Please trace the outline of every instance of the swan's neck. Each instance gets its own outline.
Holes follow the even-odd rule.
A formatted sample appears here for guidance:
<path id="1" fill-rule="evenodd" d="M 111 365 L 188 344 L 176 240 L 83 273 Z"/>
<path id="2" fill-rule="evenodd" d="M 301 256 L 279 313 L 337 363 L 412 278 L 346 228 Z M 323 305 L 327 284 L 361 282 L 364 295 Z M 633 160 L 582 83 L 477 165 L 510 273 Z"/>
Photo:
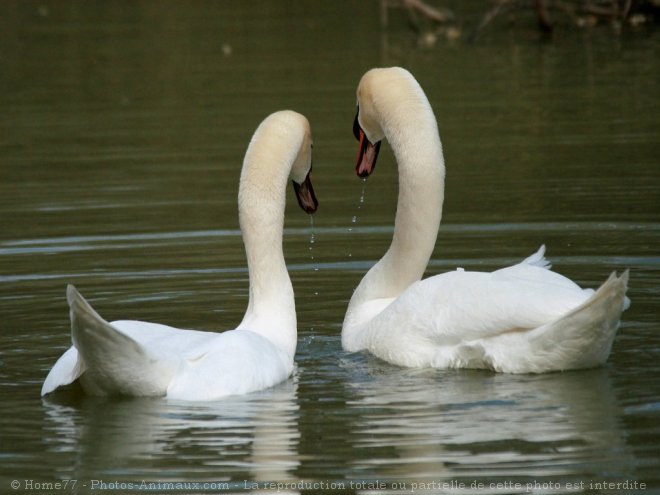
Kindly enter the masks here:
<path id="1" fill-rule="evenodd" d="M 445 168 L 441 144 L 434 116 L 429 107 L 427 119 L 420 118 L 417 125 L 410 123 L 404 127 L 397 126 L 391 130 L 386 129 L 386 136 L 394 152 L 398 167 L 399 190 L 393 239 L 389 249 L 380 262 L 389 287 L 389 295 L 394 298 L 412 283 L 421 279 L 434 249 L 441 219 L 444 196 L 444 182 Z"/>
<path id="2" fill-rule="evenodd" d="M 445 169 L 442 148 L 435 118 L 426 98 L 422 92 L 419 99 L 403 107 L 407 110 L 381 114 L 381 124 L 386 137 L 392 148 L 398 164 L 399 191 L 393 238 L 389 249 L 380 261 L 370 269 L 356 289 L 349 305 L 344 328 L 359 324 L 363 318 L 357 307 L 370 300 L 395 298 L 411 284 L 421 279 L 434 248 L 440 223 L 444 196 L 444 181 Z"/>
<path id="3" fill-rule="evenodd" d="M 282 245 L 286 187 L 288 175 L 272 173 L 283 170 L 287 173 L 291 168 L 271 164 L 267 167 L 255 165 L 243 170 L 239 192 L 239 217 L 247 259 L 249 274 L 249 303 L 243 320 L 238 328 L 250 330 L 259 333 L 293 356 L 296 345 L 296 318 L 293 288 L 286 267 Z"/>

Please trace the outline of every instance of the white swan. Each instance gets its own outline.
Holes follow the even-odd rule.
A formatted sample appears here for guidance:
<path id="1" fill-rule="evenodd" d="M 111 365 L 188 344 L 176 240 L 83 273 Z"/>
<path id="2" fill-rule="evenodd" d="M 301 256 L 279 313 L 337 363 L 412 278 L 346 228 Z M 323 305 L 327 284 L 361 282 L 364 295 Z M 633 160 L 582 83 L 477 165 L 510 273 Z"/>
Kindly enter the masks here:
<path id="1" fill-rule="evenodd" d="M 162 396 L 186 400 L 211 400 L 230 395 L 247 393 L 272 386 L 286 379 L 292 373 L 297 340 L 294 294 L 283 256 L 282 240 L 287 178 L 292 178 L 300 206 L 309 213 L 316 211 L 317 203 L 310 180 L 312 138 L 306 117 L 292 111 L 281 111 L 268 116 L 258 127 L 247 149 L 241 174 L 238 198 L 240 224 L 246 251 L 249 271 L 249 303 L 243 320 L 236 329 L 219 333 L 178 329 L 159 324 L 136 321 L 117 321 L 109 323 L 102 319 L 72 285 L 67 288 L 73 345 L 58 360 L 43 383 L 41 395 L 47 394 L 78 379 L 85 392 L 96 395 Z"/>
<path id="2" fill-rule="evenodd" d="M 511 373 L 534 373 L 598 366 L 607 360 L 622 312 L 629 304 L 626 296 L 628 271 L 618 277 L 613 273 L 597 291 L 582 289 L 572 281 L 552 271 L 544 256 L 544 247 L 520 263 L 491 273 L 471 272 L 460 269 L 421 280 L 436 241 L 444 195 L 444 159 L 435 117 L 423 90 L 409 72 L 401 68 L 371 69 L 362 78 L 357 89 L 358 109 L 353 131 L 360 143 L 356 172 L 362 177 L 369 175 L 375 165 L 380 142 L 384 137 L 389 141 L 398 163 L 399 191 L 393 238 L 390 247 L 381 260 L 368 271 L 354 292 L 349 304 L 342 329 L 342 346 L 349 352 L 367 350 L 382 359 L 401 366 L 448 368 L 482 368 Z"/>

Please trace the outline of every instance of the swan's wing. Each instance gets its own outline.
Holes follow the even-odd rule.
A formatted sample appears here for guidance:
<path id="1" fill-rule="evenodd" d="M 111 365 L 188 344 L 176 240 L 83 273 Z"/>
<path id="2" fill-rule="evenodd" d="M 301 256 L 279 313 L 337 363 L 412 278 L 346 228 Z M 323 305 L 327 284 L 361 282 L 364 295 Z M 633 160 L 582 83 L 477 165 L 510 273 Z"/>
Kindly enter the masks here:
<path id="1" fill-rule="evenodd" d="M 163 359 L 168 359 L 168 356 L 178 356 L 182 359 L 193 358 L 208 350 L 208 343 L 217 337 L 220 333 L 204 331 L 180 329 L 161 324 L 149 322 L 130 320 L 120 320 L 109 323 L 116 329 L 139 344 L 142 348 L 147 349 L 152 356 L 157 356 Z"/>
<path id="2" fill-rule="evenodd" d="M 80 377 L 84 370 L 84 365 L 79 358 L 78 352 L 75 347 L 70 347 L 58 360 L 48 374 L 43 384 L 41 391 L 41 396 L 47 395 L 58 388 L 71 384 Z"/>
<path id="3" fill-rule="evenodd" d="M 103 319 L 71 284 L 67 289 L 67 298 L 69 303 L 73 342 L 85 366 L 85 376 L 86 384 L 94 393 L 103 394 L 123 393 L 129 395 L 163 395 L 177 365 L 177 359 L 172 356 L 164 356 L 153 352 Z"/>
<path id="4" fill-rule="evenodd" d="M 451 345 L 475 339 L 487 338 L 504 333 L 532 329 L 559 318 L 585 301 L 592 292 L 580 289 L 576 284 L 551 271 L 536 265 L 522 264 L 492 273 L 472 272 L 458 270 L 428 278 L 412 285 L 372 321 L 374 326 L 384 328 L 394 325 L 401 331 L 413 333 L 436 345 Z"/>
<path id="5" fill-rule="evenodd" d="M 167 398 L 185 400 L 212 400 L 231 395 L 243 394 L 267 388 L 287 379 L 293 369 L 293 362 L 284 352 L 278 349 L 264 337 L 248 330 L 231 330 L 219 334 L 202 350 L 197 355 L 190 353 L 187 359 L 183 360 L 167 391 Z"/>
<path id="6" fill-rule="evenodd" d="M 450 348 L 442 349 L 435 357 L 435 364 L 440 367 L 456 367 L 459 363 L 463 366 L 472 364 L 472 367 L 487 367 L 499 371 L 514 373 L 535 373 L 560 370 L 587 368 L 598 366 L 606 361 L 610 353 L 613 341 L 619 326 L 621 313 L 629 303 L 625 295 L 627 288 L 628 270 L 619 277 L 613 272 L 606 282 L 585 301 L 558 319 L 554 320 L 525 333 L 515 332 L 504 333 L 494 339 L 480 339 Z"/>
<path id="7" fill-rule="evenodd" d="M 556 274 L 540 266 L 528 265 L 492 273 L 457 271 L 441 274 L 412 284 L 392 303 L 362 327 L 361 346 L 384 360 L 400 365 L 416 367 L 433 365 L 441 358 L 447 362 L 456 362 L 457 347 L 461 348 L 461 362 L 478 368 L 484 361 L 482 346 L 472 347 L 471 342 L 483 341 L 509 334 L 520 334 L 560 318 L 589 298 L 588 292 L 570 287 L 567 283 L 556 283 Z M 443 357 L 445 351 L 450 354 Z"/>

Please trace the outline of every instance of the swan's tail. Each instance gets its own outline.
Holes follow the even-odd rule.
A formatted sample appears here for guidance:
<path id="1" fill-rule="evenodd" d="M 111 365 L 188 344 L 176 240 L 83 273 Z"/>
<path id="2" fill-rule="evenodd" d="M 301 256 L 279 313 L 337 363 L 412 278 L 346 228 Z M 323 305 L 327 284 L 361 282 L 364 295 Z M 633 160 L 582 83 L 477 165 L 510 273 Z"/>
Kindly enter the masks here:
<path id="1" fill-rule="evenodd" d="M 605 283 L 585 302 L 564 316 L 557 320 L 527 332 L 517 332 L 506 335 L 495 348 L 486 351 L 485 361 L 496 371 L 516 373 L 536 373 L 596 367 L 603 364 L 608 359 L 616 332 L 619 326 L 621 313 L 630 306 L 630 302 L 626 295 L 629 274 L 627 270 L 620 276 L 613 272 Z M 510 359 L 509 350 L 517 346 L 523 351 L 514 359 Z"/>
<path id="2" fill-rule="evenodd" d="M 69 285 L 67 289 L 67 298 L 70 308 L 71 328 L 73 347 L 61 357 L 49 374 L 42 389 L 43 395 L 71 382 L 83 374 L 84 387 L 87 392 L 97 395 L 123 394 L 128 395 L 161 395 L 165 393 L 171 372 L 146 352 L 138 342 L 118 330 L 102 318 L 73 286 Z"/>

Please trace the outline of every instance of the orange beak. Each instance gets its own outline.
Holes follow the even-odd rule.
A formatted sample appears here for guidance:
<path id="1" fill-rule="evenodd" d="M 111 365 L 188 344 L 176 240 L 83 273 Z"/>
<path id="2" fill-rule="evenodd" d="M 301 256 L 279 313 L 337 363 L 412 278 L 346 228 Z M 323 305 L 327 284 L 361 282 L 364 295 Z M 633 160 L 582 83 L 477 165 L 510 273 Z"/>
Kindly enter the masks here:
<path id="1" fill-rule="evenodd" d="M 299 206 L 307 213 L 312 214 L 318 209 L 318 202 L 314 192 L 313 186 L 311 180 L 311 169 L 302 184 L 299 184 L 292 180 Z"/>
<path id="2" fill-rule="evenodd" d="M 375 167 L 380 147 L 380 141 L 374 144 L 371 143 L 366 136 L 358 121 L 359 108 L 355 118 L 353 128 L 353 132 L 356 138 L 359 142 L 359 148 L 356 163 L 356 172 L 359 177 L 364 178 L 368 177 L 373 171 Z"/>

